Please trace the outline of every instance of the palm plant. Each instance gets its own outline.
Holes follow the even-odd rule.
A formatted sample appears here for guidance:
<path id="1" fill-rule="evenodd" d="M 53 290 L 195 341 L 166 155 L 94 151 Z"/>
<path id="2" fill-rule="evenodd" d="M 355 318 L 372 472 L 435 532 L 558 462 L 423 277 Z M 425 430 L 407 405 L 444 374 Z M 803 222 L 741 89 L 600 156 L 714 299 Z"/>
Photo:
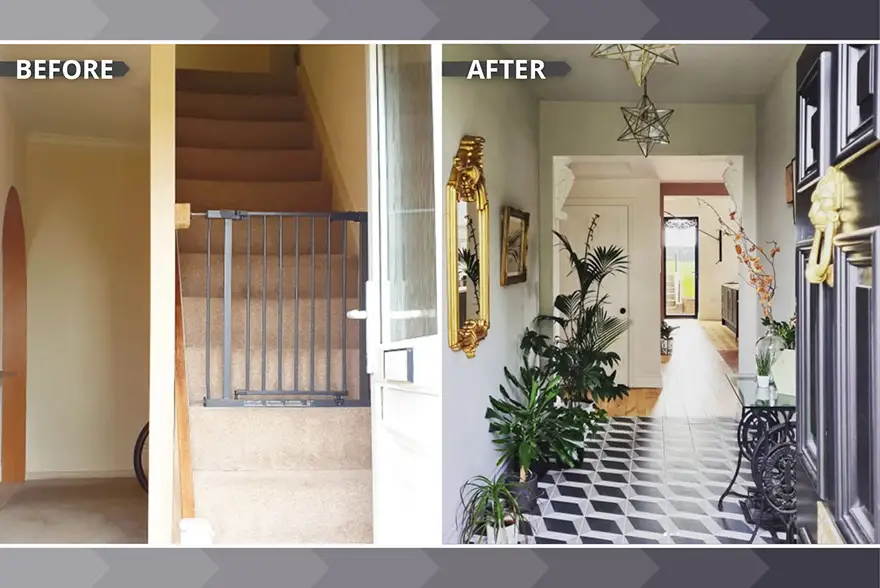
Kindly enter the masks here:
<path id="1" fill-rule="evenodd" d="M 610 348 L 629 327 L 630 320 L 609 314 L 606 308 L 610 298 L 602 290 L 603 282 L 610 277 L 627 272 L 628 260 L 622 248 L 615 246 L 593 246 L 593 239 L 599 215 L 594 214 L 582 254 L 578 253 L 563 234 L 554 231 L 562 250 L 566 252 L 571 268 L 570 275 L 575 274 L 579 280 L 576 289 L 570 293 L 557 295 L 554 301 L 555 314 L 539 315 L 534 323 L 537 328 L 550 324 L 560 330 L 561 334 L 553 338 L 529 328 L 521 343 L 522 348 L 533 352 L 544 360 L 546 369 L 561 378 L 562 396 L 567 403 L 617 399 L 629 393 L 625 385 L 616 383 L 616 369 L 622 358 Z"/>

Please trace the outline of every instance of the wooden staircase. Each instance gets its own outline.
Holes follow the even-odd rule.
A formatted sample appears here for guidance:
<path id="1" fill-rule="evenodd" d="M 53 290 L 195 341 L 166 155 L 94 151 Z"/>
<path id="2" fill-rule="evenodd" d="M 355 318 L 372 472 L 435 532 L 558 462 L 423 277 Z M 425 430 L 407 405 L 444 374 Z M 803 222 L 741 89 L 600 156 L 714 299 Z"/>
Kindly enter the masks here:
<path id="1" fill-rule="evenodd" d="M 218 544 L 370 543 L 372 539 L 371 441 L 369 408 L 206 408 L 204 397 L 220 389 L 222 377 L 223 277 L 223 222 L 212 222 L 209 254 L 207 219 L 197 214 L 210 210 L 313 213 L 333 211 L 333 184 L 324 178 L 322 152 L 314 133 L 295 71 L 267 74 L 181 70 L 177 71 L 177 202 L 189 203 L 194 214 L 189 228 L 179 232 L 178 239 L 193 481 L 195 516 L 209 520 Z M 314 224 L 314 233 L 304 220 L 298 238 L 279 239 L 275 231 L 268 231 L 264 240 L 255 222 L 250 243 L 255 256 L 247 259 L 248 231 L 244 223 L 236 224 L 233 232 L 232 313 L 232 387 L 241 389 L 249 368 L 251 378 L 261 378 L 261 350 L 268 345 L 266 357 L 268 385 L 289 389 L 294 363 L 301 377 L 312 377 L 321 385 L 345 383 L 356 399 L 363 380 L 358 322 L 347 323 L 348 339 L 344 334 L 345 311 L 357 308 L 359 267 L 356 247 L 345 248 L 345 225 Z M 314 340 L 314 359 L 307 365 L 291 351 L 294 339 L 305 353 Z M 310 281 L 291 288 L 287 278 L 297 265 Z M 265 242 L 270 272 L 259 271 Z M 254 319 L 249 334 L 243 328 L 248 314 Z M 270 318 L 263 333 L 260 319 L 264 311 Z M 323 290 L 325 278 L 336 286 L 333 292 Z M 342 381 L 341 358 L 346 357 L 346 378 Z M 312 310 L 321 320 L 307 321 Z M 286 333 L 282 343 L 276 324 Z M 303 323 L 290 322 L 299 313 Z M 209 315 L 205 297 L 212 299 Z M 345 274 L 345 293 L 339 287 Z M 264 310 L 261 294 L 267 293 Z"/>

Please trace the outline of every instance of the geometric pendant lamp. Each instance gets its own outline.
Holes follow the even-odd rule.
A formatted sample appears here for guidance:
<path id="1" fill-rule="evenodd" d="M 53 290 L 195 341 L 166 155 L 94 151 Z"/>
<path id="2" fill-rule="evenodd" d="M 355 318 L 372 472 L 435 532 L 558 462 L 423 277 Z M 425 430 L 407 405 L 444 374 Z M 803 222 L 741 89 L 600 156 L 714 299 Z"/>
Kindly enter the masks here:
<path id="1" fill-rule="evenodd" d="M 592 57 L 621 60 L 634 79 L 637 85 L 641 87 L 655 64 L 665 64 L 678 65 L 679 63 L 674 44 L 601 44 L 596 47 L 592 53 Z"/>
<path id="2" fill-rule="evenodd" d="M 643 155 L 647 158 L 656 144 L 669 144 L 670 140 L 668 131 L 666 127 L 675 110 L 658 110 L 648 96 L 645 83 L 645 92 L 635 107 L 621 107 L 621 111 L 627 126 L 617 140 L 621 142 L 633 142 L 637 143 Z"/>

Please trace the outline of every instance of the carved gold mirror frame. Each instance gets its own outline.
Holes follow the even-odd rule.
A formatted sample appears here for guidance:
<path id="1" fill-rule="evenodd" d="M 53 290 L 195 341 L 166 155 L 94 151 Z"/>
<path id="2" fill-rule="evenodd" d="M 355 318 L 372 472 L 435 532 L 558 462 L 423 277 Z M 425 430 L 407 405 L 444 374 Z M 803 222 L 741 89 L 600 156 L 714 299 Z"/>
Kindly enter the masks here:
<path id="1" fill-rule="evenodd" d="M 489 315 L 490 262 L 489 257 L 489 218 L 488 199 L 483 168 L 483 152 L 484 138 L 475 136 L 464 136 L 460 141 L 453 163 L 446 189 L 447 263 L 447 291 L 449 347 L 455 351 L 463 351 L 469 359 L 475 356 L 477 346 L 487 335 L 490 324 Z M 479 265 L 478 316 L 461 321 L 460 308 L 460 282 L 458 257 L 459 245 L 458 203 L 473 203 L 477 218 L 478 238 L 476 249 Z"/>

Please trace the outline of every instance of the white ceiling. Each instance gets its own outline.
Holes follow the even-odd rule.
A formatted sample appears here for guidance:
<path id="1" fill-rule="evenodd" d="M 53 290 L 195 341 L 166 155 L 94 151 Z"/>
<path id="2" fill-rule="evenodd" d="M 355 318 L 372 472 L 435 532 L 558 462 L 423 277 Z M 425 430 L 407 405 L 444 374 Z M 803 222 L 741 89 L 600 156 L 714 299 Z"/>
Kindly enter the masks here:
<path id="1" fill-rule="evenodd" d="M 649 80 L 649 94 L 655 102 L 690 103 L 755 103 L 769 87 L 771 82 L 800 51 L 804 45 L 758 44 L 690 44 L 677 47 L 680 65 L 659 64 L 652 69 Z M 503 45 L 502 49 L 514 59 L 537 59 L 568 62 L 572 69 L 567 77 L 528 82 L 540 99 L 562 101 L 636 101 L 642 93 L 621 60 L 592 58 L 593 44 L 569 45 L 537 45 Z"/>
<path id="2" fill-rule="evenodd" d="M 580 157 L 556 158 L 557 165 L 567 165 L 577 179 L 656 179 L 662 182 L 722 182 L 724 170 L 728 167 L 729 162 L 738 165 L 737 158 L 730 158 L 723 156 L 653 156 L 646 158 L 639 156 L 578 156 Z"/>
<path id="3" fill-rule="evenodd" d="M 31 59 L 108 59 L 125 61 L 131 69 L 125 77 L 107 81 L 83 80 L 28 80 L 0 79 L 0 87 L 17 128 L 27 135 L 37 133 L 108 139 L 130 142 L 141 142 L 149 139 L 149 45 L 1 45 L 0 60 Z"/>

